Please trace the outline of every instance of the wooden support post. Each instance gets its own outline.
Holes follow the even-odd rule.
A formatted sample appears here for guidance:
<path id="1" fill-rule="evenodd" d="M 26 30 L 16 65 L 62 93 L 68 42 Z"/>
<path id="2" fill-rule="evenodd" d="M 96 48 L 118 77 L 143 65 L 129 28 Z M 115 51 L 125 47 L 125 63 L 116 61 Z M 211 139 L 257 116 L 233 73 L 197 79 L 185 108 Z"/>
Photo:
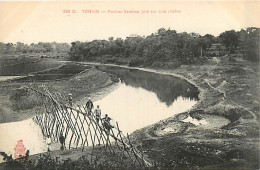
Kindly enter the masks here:
<path id="1" fill-rule="evenodd" d="M 77 139 L 80 138 L 80 134 L 79 133 L 81 132 L 78 132 L 77 127 L 77 121 L 73 112 L 72 113 L 72 109 L 70 109 L 71 108 L 66 108 L 67 111 L 69 109 L 70 110 L 70 113 L 71 119 L 70 119 L 72 123 L 73 127 L 74 128 L 77 135 L 77 136 L 78 137 L 74 138 L 74 144 L 76 140 Z M 73 116 L 75 121 L 73 124 L 72 117 Z M 77 145 L 76 143 L 76 147 L 77 149 Z"/>
<path id="2" fill-rule="evenodd" d="M 76 134 L 75 129 L 72 122 L 71 123 L 71 119 L 66 108 L 61 107 L 61 109 L 64 113 L 64 116 L 63 114 L 64 118 L 63 116 L 64 120 L 66 121 L 67 127 L 68 125 L 71 130 L 73 135 L 70 137 L 75 137 L 73 136 Z M 72 140 L 72 138 L 70 140 L 70 144 Z"/>
<path id="3" fill-rule="evenodd" d="M 83 141 L 82 137 L 79 126 L 77 120 L 79 116 L 79 113 L 77 113 L 77 117 L 75 117 L 74 112 L 73 114 L 72 109 L 70 109 L 71 112 L 71 116 L 72 114 L 75 120 L 75 122 L 74 126 L 76 130 L 78 126 L 78 132 L 79 130 L 78 134 L 79 132 L 78 138 L 80 139 L 81 137 L 82 141 Z M 77 139 L 76 147 L 77 149 L 78 141 Z"/>
<path id="4" fill-rule="evenodd" d="M 96 120 L 92 117 L 94 116 L 90 115 L 87 114 L 88 117 L 90 121 L 90 123 L 94 131 L 94 144 L 95 142 L 95 137 L 97 137 L 100 144 L 100 140 L 97 134 L 96 128 L 93 124 L 97 125 Z M 83 105 L 84 110 L 87 111 L 87 110 Z"/>
<path id="5" fill-rule="evenodd" d="M 139 158 L 134 150 L 134 148 L 132 144 L 131 143 L 130 138 L 128 134 L 127 132 L 127 134 L 128 142 L 131 148 L 131 150 L 139 164 L 141 165 L 139 166 L 143 166 L 144 162 L 143 159 L 141 163 L 139 160 Z M 142 157 L 141 156 L 141 158 L 142 158 Z"/>
<path id="6" fill-rule="evenodd" d="M 101 140 L 102 140 L 103 144 L 105 144 L 104 139 L 103 135 L 104 137 L 104 135 L 102 131 L 100 130 L 99 125 L 96 121 L 94 117 L 94 121 L 93 118 L 91 122 L 96 125 L 95 128 L 92 124 L 93 129 L 95 129 L 95 134 L 98 139 L 99 145 Z M 82 103 L 82 109 L 83 107 L 87 115 L 87 110 L 84 106 Z M 84 113 L 79 106 L 79 109 L 84 116 Z M 90 115 L 88 118 L 91 119 Z M 97 133 L 98 131 L 99 135 Z"/>
<path id="7" fill-rule="evenodd" d="M 92 128 L 94 129 L 94 133 L 97 137 L 98 136 L 95 130 L 95 128 L 92 123 L 92 120 L 89 118 L 91 117 L 86 114 L 85 115 L 83 111 L 82 113 L 82 111 L 80 107 L 79 108 L 81 111 L 82 114 L 83 112 L 84 119 L 86 122 L 88 126 L 88 128 L 90 132 L 91 140 L 93 141 L 92 137 L 91 128 L 90 128 L 92 124 Z M 86 118 L 87 116 L 89 119 L 89 123 Z M 91 142 L 94 143 L 93 146 L 95 145 L 95 142 Z"/>
<path id="8" fill-rule="evenodd" d="M 126 145 L 123 140 L 120 129 L 119 128 L 118 124 L 116 121 L 117 128 L 119 131 L 119 136 L 122 142 L 124 149 L 128 155 L 129 157 L 132 161 L 133 164 L 133 160 L 131 155 L 129 154 L 128 149 L 126 146 Z"/>

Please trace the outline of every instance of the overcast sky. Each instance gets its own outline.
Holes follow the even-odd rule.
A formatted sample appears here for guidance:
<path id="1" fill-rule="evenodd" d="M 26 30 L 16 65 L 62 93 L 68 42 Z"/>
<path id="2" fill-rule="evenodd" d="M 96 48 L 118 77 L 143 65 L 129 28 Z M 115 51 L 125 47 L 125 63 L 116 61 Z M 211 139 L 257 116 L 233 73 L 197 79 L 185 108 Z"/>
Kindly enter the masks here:
<path id="1" fill-rule="evenodd" d="M 120 2 L 114 2 L 109 2 L 0 2 L 0 42 L 22 42 L 26 43 L 49 42 L 70 42 L 78 40 L 81 41 L 90 41 L 94 39 L 108 39 L 108 37 L 117 37 L 124 38 L 132 34 L 146 36 L 157 31 L 160 28 L 170 28 L 180 32 L 195 32 L 202 35 L 207 34 L 219 35 L 222 31 L 233 29 L 238 30 L 251 26 L 260 27 L 260 3 L 255 1 L 241 1 L 237 2 L 233 1 L 229 2 L 218 1 L 184 2 Z M 108 13 L 108 10 L 115 11 L 133 10 L 137 11 L 148 10 L 148 14 L 113 13 Z M 99 10 L 99 13 L 83 13 L 83 10 Z M 64 10 L 74 10 L 78 13 L 64 13 Z M 166 14 L 158 12 L 164 9 Z M 158 13 L 151 13 L 151 10 L 156 11 Z M 170 10 L 176 13 L 169 13 Z"/>

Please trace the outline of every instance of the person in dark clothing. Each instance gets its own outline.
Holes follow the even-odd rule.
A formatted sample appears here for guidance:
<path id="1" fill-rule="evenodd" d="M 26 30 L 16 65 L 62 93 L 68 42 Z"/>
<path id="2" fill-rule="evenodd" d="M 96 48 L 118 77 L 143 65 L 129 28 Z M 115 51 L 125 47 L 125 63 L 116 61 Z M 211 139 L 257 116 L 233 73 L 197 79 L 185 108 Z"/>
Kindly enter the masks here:
<path id="1" fill-rule="evenodd" d="M 112 128 L 114 126 L 111 126 L 110 122 L 111 118 L 109 117 L 108 116 L 106 113 L 104 118 L 102 118 L 103 126 L 107 131 L 109 134 L 109 132 Z"/>
<path id="2" fill-rule="evenodd" d="M 89 115 L 90 115 L 94 106 L 92 100 L 91 102 L 91 98 L 89 98 L 88 102 L 86 104 L 87 111 Z"/>
<path id="3" fill-rule="evenodd" d="M 59 138 L 59 140 L 61 144 L 61 149 L 62 151 L 65 147 L 65 138 L 62 133 Z"/>

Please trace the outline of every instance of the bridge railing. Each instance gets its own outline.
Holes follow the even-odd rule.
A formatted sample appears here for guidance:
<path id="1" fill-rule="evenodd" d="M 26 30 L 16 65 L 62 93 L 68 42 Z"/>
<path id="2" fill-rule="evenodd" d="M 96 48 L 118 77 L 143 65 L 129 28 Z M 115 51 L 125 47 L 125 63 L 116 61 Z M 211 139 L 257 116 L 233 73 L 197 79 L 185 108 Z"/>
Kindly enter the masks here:
<path id="1" fill-rule="evenodd" d="M 66 98 L 59 93 L 52 93 L 44 86 L 40 87 L 36 86 L 34 87 L 22 87 L 27 89 L 36 93 L 38 98 L 37 101 L 41 100 L 43 104 L 36 109 L 37 115 L 34 119 L 37 124 L 41 127 L 43 135 L 45 136 L 49 135 L 52 139 L 58 141 L 61 134 L 65 136 L 66 141 L 66 145 L 69 149 L 72 148 L 76 148 L 81 147 L 83 152 L 85 147 L 91 146 L 93 150 L 98 146 L 103 146 L 107 152 L 105 153 L 115 154 L 115 152 L 120 152 L 124 157 L 128 157 L 133 164 L 138 164 L 139 166 L 150 167 L 152 166 L 150 162 L 144 157 L 143 153 L 138 150 L 132 143 L 128 134 L 125 136 L 120 129 L 118 123 L 112 128 L 107 129 L 104 125 L 104 119 L 97 120 L 94 114 L 89 113 L 83 104 L 79 105 L 75 107 L 67 105 Z"/>

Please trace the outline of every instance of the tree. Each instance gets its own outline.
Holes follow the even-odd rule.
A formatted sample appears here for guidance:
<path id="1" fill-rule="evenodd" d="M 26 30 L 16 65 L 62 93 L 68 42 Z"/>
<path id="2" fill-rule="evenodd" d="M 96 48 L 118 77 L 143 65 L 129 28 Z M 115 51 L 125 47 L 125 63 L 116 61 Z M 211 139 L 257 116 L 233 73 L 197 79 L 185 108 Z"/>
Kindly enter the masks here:
<path id="1" fill-rule="evenodd" d="M 236 48 L 238 47 L 239 41 L 239 35 L 236 31 L 232 30 L 228 31 L 223 32 L 225 33 L 221 33 L 219 37 L 224 45 L 225 45 L 226 48 L 229 49 L 229 53 L 233 53 Z"/>

